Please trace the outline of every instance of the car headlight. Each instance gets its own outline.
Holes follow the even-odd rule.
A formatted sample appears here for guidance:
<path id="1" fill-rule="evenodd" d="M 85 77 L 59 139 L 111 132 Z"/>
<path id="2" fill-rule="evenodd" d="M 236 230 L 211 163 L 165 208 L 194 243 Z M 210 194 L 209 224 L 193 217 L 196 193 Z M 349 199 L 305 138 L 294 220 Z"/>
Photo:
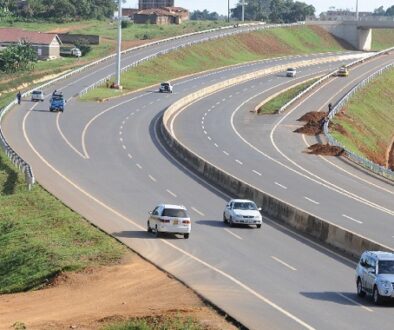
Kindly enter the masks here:
<path id="1" fill-rule="evenodd" d="M 379 281 L 378 282 L 379 286 L 380 286 L 385 289 L 391 289 L 392 285 L 390 281 L 385 280 L 381 280 Z"/>

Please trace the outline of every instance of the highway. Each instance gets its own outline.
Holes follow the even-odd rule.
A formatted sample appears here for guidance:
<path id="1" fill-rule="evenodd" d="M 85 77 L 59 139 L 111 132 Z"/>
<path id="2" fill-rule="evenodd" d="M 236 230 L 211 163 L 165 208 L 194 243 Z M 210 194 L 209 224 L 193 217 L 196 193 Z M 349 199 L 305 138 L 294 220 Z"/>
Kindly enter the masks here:
<path id="1" fill-rule="evenodd" d="M 172 274 L 250 329 L 292 329 L 373 328 L 390 329 L 394 318 L 388 306 L 376 308 L 369 301 L 356 298 L 354 278 L 355 263 L 267 219 L 260 230 L 249 228 L 229 228 L 223 225 L 222 212 L 226 201 L 231 198 L 201 180 L 174 159 L 163 146 L 158 136 L 158 124 L 163 111 L 176 100 L 203 87 L 238 75 L 281 64 L 290 64 L 301 59 L 325 57 L 319 54 L 314 56 L 294 57 L 269 60 L 215 71 L 176 81 L 174 95 L 162 95 L 151 89 L 103 103 L 81 102 L 72 97 L 85 87 L 104 76 L 109 68 L 95 68 L 58 83 L 52 87 L 62 91 L 69 100 L 64 114 L 49 113 L 48 102 L 33 104 L 27 101 L 7 115 L 3 124 L 6 137 L 13 148 L 32 165 L 38 180 L 44 187 L 100 228 L 113 235 L 159 267 Z M 160 202 L 183 204 L 189 209 L 194 223 L 189 241 L 168 236 L 159 240 L 146 232 L 147 212 Z M 245 146 L 222 130 L 231 123 L 224 115 L 209 130 L 229 155 L 219 152 L 212 143 L 201 151 L 215 149 L 214 156 L 237 156 L 233 162 L 224 162 L 230 166 L 237 165 L 236 173 L 241 176 L 244 166 L 235 161 L 247 162 L 241 156 Z M 243 87 L 238 95 L 230 89 L 211 96 L 214 102 L 205 108 L 224 106 L 225 110 L 234 111 L 234 103 L 242 103 L 250 92 Z M 255 82 L 261 92 L 267 87 L 273 92 L 282 88 L 289 82 L 280 74 L 262 78 Z M 312 66 L 301 70 L 300 77 L 308 77 L 328 72 L 343 62 Z M 205 138 L 195 142 L 188 134 L 201 134 L 201 116 L 188 131 L 182 130 L 183 138 L 202 145 L 211 140 Z M 281 167 L 270 163 L 270 168 L 254 167 L 267 177 L 268 170 L 277 170 Z M 181 128 L 180 121 L 190 113 L 189 109 L 179 117 L 175 127 Z M 202 111 L 209 102 L 205 98 L 197 109 Z M 227 104 L 222 100 L 232 95 L 234 101 Z M 315 184 L 303 178 L 302 186 Z M 253 153 L 255 161 L 262 159 L 258 153 Z M 269 181 L 265 179 L 263 188 L 268 189 Z M 365 204 L 356 205 L 369 210 Z"/>
<path id="2" fill-rule="evenodd" d="M 306 155 L 305 151 L 307 146 L 320 141 L 321 137 L 308 137 L 292 132 L 303 124 L 296 120 L 309 111 L 327 111 L 328 102 L 334 104 L 359 81 L 394 60 L 394 56 L 391 55 L 369 61 L 353 69 L 347 78 L 336 77 L 326 83 L 295 107 L 282 115 L 258 115 L 250 112 L 262 100 L 273 93 L 271 89 L 273 80 L 280 84 L 290 83 L 287 77 L 275 75 L 269 78 L 249 82 L 220 92 L 205 98 L 195 103 L 179 114 L 174 121 L 174 132 L 182 143 L 200 156 L 226 171 L 262 190 L 323 219 L 390 247 L 394 247 L 394 206 L 393 202 L 394 188 L 393 183 L 371 176 L 341 158 Z M 301 69 L 300 79 L 309 72 Z M 237 98 L 242 91 L 242 99 Z"/>

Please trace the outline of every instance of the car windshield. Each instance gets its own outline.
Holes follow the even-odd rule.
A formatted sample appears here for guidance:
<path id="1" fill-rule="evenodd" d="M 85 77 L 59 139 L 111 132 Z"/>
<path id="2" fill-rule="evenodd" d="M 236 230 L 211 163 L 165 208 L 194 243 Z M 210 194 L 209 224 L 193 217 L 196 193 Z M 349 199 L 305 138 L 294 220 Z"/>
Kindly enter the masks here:
<path id="1" fill-rule="evenodd" d="M 287 71 L 295 71 L 295 69 L 293 68 L 288 68 Z"/>
<path id="2" fill-rule="evenodd" d="M 183 218 L 187 218 L 188 217 L 186 211 L 183 209 L 176 209 L 166 208 L 163 212 L 162 216 L 173 217 Z"/>
<path id="3" fill-rule="evenodd" d="M 170 85 L 167 83 L 162 83 L 161 85 L 164 87 L 168 87 Z"/>
<path id="4" fill-rule="evenodd" d="M 394 274 L 394 260 L 380 260 L 378 263 L 379 274 Z"/>
<path id="5" fill-rule="evenodd" d="M 39 95 L 43 92 L 37 91 L 33 91 L 32 94 L 37 95 Z"/>
<path id="6" fill-rule="evenodd" d="M 246 210 L 257 210 L 257 208 L 255 204 L 251 202 L 236 202 L 235 201 L 233 209 Z"/>
<path id="7" fill-rule="evenodd" d="M 53 95 L 52 99 L 53 97 L 53 100 L 60 100 L 58 101 L 63 100 L 63 96 L 61 95 Z"/>

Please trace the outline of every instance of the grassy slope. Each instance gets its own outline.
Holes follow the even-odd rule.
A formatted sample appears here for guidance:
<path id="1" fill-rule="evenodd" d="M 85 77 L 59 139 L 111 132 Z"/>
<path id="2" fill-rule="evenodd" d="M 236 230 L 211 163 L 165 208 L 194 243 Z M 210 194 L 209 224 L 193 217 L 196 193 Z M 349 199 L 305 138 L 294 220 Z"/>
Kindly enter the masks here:
<path id="1" fill-rule="evenodd" d="M 394 46 L 394 29 L 373 29 L 372 32 L 372 49 L 375 50 L 380 50 L 389 48 Z"/>
<path id="2" fill-rule="evenodd" d="M 282 28 L 244 34 L 207 42 L 203 44 L 198 44 L 191 47 L 172 52 L 148 62 L 122 75 L 122 86 L 126 92 L 178 77 L 220 67 L 268 58 L 293 54 L 304 54 L 314 52 L 338 51 L 343 50 L 342 45 L 323 30 L 316 27 L 304 27 Z M 116 96 L 119 92 L 102 87 L 92 91 L 82 98 L 86 100 L 96 100 L 112 96 Z"/>
<path id="3" fill-rule="evenodd" d="M 106 325 L 102 327 L 102 330 L 165 330 L 169 329 L 174 330 L 202 330 L 207 328 L 191 318 L 186 318 L 174 316 L 175 317 L 153 317 L 138 319 L 133 319 L 128 321 L 111 323 Z"/>
<path id="4" fill-rule="evenodd" d="M 346 134 L 342 134 L 337 131 L 333 132 L 333 136 L 349 149 L 382 165 L 385 165 L 385 154 L 386 150 L 390 145 L 391 140 L 394 134 L 394 118 L 393 113 L 394 95 L 393 91 L 394 81 L 394 69 L 392 69 L 376 79 L 376 80 L 354 96 L 346 107 L 345 112 L 335 118 L 334 123 L 338 123 L 346 130 Z"/>
<path id="5" fill-rule="evenodd" d="M 26 189 L 23 176 L 9 162 L 1 151 L 0 156 L 0 203 L 1 207 L 0 218 L 0 293 L 16 292 L 39 286 L 54 275 L 62 271 L 76 270 L 90 266 L 113 263 L 119 260 L 125 251 L 124 247 L 92 226 L 80 216 L 72 211 L 38 185 L 30 192 Z"/>
<path id="6" fill-rule="evenodd" d="M 261 114 L 272 114 L 279 110 L 279 109 L 295 97 L 304 90 L 306 89 L 314 83 L 318 79 L 314 79 L 312 80 L 304 83 L 290 89 L 280 94 L 269 101 L 263 105 L 258 109 L 258 113 Z"/>

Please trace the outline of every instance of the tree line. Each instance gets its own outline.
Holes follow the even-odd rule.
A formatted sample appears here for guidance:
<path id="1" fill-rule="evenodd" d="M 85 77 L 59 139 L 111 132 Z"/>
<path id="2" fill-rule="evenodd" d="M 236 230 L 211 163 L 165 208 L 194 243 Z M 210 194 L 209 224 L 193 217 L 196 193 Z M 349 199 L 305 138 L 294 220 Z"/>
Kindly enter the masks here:
<path id="1" fill-rule="evenodd" d="M 77 18 L 84 19 L 101 19 L 107 17 L 111 17 L 116 9 L 116 5 L 115 0 L 28 0 L 24 1 L 14 0 L 0 0 L 0 12 L 7 12 L 17 17 L 52 20 L 72 20 Z"/>
<path id="2" fill-rule="evenodd" d="M 304 21 L 307 16 L 314 16 L 315 12 L 314 6 L 305 4 L 304 2 L 289 0 L 247 0 L 245 6 L 245 20 L 258 21 L 268 21 L 274 23 L 289 23 L 299 21 Z M 220 18 L 219 14 L 216 12 L 210 12 L 206 10 L 201 11 L 197 10 L 191 13 L 190 18 L 192 20 L 216 20 Z M 231 9 L 231 17 L 241 21 L 242 17 L 242 1 L 238 1 L 236 7 Z"/>

